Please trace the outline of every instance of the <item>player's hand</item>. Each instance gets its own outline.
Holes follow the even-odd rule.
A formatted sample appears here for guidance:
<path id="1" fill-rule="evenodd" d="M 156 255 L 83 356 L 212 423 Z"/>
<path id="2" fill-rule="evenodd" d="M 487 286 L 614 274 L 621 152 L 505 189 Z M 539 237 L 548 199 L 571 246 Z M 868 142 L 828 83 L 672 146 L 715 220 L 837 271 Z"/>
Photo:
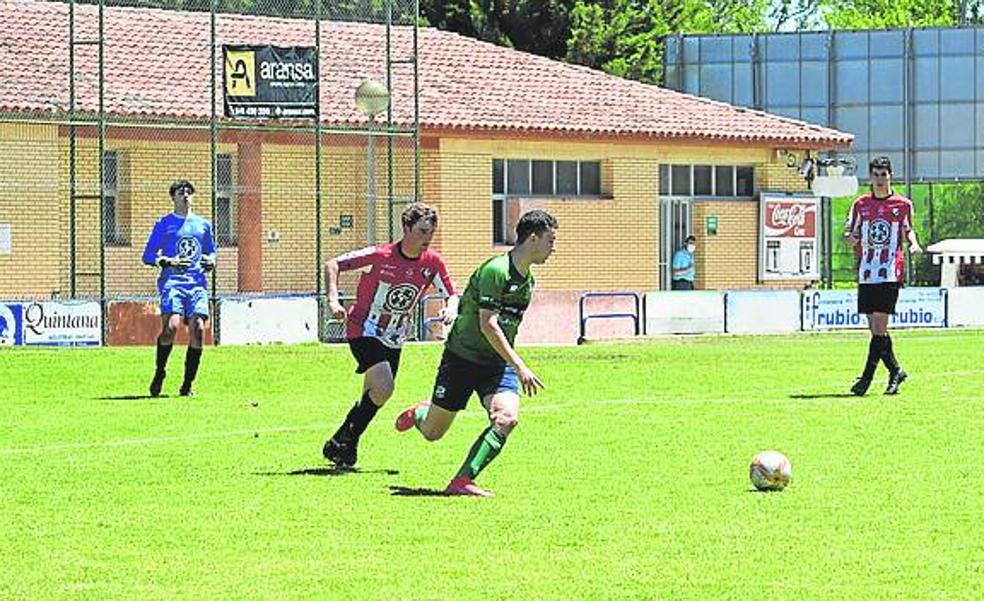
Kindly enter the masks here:
<path id="1" fill-rule="evenodd" d="M 445 326 L 451 325 L 455 320 L 457 316 L 457 311 L 452 311 L 445 305 L 438 313 L 438 317 Z"/>
<path id="2" fill-rule="evenodd" d="M 201 260 L 202 268 L 204 272 L 208 272 L 212 271 L 215 267 L 215 260 L 209 255 L 202 255 Z"/>
<path id="3" fill-rule="evenodd" d="M 329 300 L 328 306 L 331 313 L 332 318 L 339 321 L 344 321 L 347 314 L 345 308 L 336 300 Z"/>
<path id="4" fill-rule="evenodd" d="M 160 267 L 165 268 L 185 269 L 190 267 L 191 263 L 190 259 L 179 257 L 171 257 L 163 256 L 158 258 L 157 262 Z"/>
<path id="5" fill-rule="evenodd" d="M 912 243 L 914 244 L 910 244 L 909 249 L 911 254 L 916 254 L 916 255 L 920 254 L 924 251 L 918 243 Z"/>
<path id="6" fill-rule="evenodd" d="M 544 388 L 543 382 L 528 368 L 524 365 L 521 365 L 516 369 L 518 378 L 520 379 L 524 393 L 529 396 L 533 396 L 540 390 Z"/>

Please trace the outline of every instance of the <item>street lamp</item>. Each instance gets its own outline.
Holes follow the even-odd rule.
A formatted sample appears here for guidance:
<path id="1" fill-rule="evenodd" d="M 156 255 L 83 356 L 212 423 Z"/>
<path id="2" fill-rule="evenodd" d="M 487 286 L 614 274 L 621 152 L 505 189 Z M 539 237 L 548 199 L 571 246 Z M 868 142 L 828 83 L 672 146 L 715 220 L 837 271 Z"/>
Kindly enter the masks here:
<path id="1" fill-rule="evenodd" d="M 376 210 L 376 158 L 374 134 L 377 116 L 389 107 L 389 92 L 385 85 L 370 79 L 364 79 L 357 88 L 355 94 L 355 103 L 357 108 L 368 120 L 367 152 L 368 166 L 367 215 L 367 238 L 370 245 L 376 242 L 375 226 Z"/>

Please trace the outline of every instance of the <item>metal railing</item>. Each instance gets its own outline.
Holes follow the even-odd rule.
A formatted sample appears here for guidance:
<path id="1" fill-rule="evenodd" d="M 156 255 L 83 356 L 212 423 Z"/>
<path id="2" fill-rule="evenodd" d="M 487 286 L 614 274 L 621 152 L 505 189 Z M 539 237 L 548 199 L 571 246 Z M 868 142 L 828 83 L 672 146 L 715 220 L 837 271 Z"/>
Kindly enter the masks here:
<path id="1" fill-rule="evenodd" d="M 642 333 L 641 328 L 642 307 L 639 293 L 622 291 L 623 292 L 589 292 L 581 295 L 579 301 L 579 336 L 576 343 L 580 345 L 585 342 L 587 322 L 592 319 L 632 319 L 634 326 L 634 335 L 638 336 Z M 610 312 L 585 315 L 586 301 L 590 298 L 619 298 L 622 297 L 631 297 L 634 302 L 634 309 L 633 313 L 621 312 Z"/>

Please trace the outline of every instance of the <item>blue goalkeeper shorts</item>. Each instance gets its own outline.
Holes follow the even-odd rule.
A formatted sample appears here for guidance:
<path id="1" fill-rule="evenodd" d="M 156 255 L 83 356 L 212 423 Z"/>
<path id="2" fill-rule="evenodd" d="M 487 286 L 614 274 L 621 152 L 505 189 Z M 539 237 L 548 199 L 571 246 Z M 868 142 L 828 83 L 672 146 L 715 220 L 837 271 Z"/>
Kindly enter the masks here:
<path id="1" fill-rule="evenodd" d="M 179 287 L 171 287 L 161 291 L 160 311 L 162 315 L 173 314 L 181 315 L 187 320 L 195 315 L 208 319 L 210 314 L 208 292 L 206 288 L 202 287 L 183 288 Z"/>

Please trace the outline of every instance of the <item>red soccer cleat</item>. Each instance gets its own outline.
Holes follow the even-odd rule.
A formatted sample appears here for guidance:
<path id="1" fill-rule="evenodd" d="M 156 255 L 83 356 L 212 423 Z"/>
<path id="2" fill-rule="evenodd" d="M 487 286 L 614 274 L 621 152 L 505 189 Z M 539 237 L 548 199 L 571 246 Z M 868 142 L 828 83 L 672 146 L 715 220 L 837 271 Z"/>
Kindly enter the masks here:
<path id="1" fill-rule="evenodd" d="M 488 497 L 494 496 L 493 492 L 481 488 L 476 485 L 471 478 L 464 476 L 459 476 L 451 480 L 444 492 L 447 495 L 456 496 L 460 495 L 465 496 Z"/>
<path id="2" fill-rule="evenodd" d="M 400 432 L 406 431 L 414 427 L 416 422 L 416 412 L 419 407 L 427 407 L 431 404 L 431 400 L 424 400 L 411 406 L 400 413 L 397 417 L 395 423 L 395 429 Z"/>

